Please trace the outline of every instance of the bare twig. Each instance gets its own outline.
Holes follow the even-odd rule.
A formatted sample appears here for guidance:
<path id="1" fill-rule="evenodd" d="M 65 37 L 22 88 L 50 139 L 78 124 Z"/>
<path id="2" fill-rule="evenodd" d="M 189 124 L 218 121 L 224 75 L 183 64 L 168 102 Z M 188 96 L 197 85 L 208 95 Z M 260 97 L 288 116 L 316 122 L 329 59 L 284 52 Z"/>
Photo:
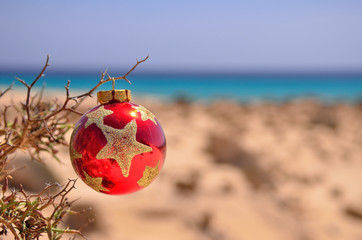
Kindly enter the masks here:
<path id="1" fill-rule="evenodd" d="M 7 110 L 8 110 L 10 106 L 4 106 L 3 114 L 3 118 L 4 130 L 6 128 L 8 124 L 7 117 Z"/>
<path id="2" fill-rule="evenodd" d="M 13 235 L 16 240 L 22 240 L 22 239 L 17 233 L 13 226 L 8 221 L 4 219 L 0 216 L 0 222 L 6 226 L 8 230 L 9 229 L 12 233 Z"/>
<path id="3" fill-rule="evenodd" d="M 10 155 L 20 149 L 27 151 L 30 157 L 44 164 L 41 157 L 41 153 L 46 152 L 50 153 L 54 158 L 60 161 L 56 155 L 57 151 L 56 147 L 60 145 L 67 145 L 65 138 L 66 134 L 71 127 L 69 120 L 70 113 L 82 114 L 77 109 L 86 97 L 91 97 L 94 91 L 103 84 L 110 81 L 123 80 L 130 82 L 127 78 L 132 71 L 141 63 L 147 60 L 148 56 L 142 60 L 137 62 L 127 73 L 119 77 L 111 77 L 107 72 L 107 70 L 102 73 L 100 81 L 91 89 L 87 92 L 76 96 L 70 96 L 70 81 L 68 81 L 65 87 L 65 100 L 60 103 L 56 101 L 52 102 L 47 102 L 42 100 L 44 88 L 37 94 L 32 94 L 33 87 L 42 76 L 49 65 L 49 55 L 42 69 L 35 79 L 29 84 L 19 78 L 15 78 L 26 87 L 27 91 L 25 100 L 21 105 L 13 104 L 13 109 L 18 113 L 11 121 L 7 114 L 9 106 L 5 106 L 0 112 L 0 181 L 4 182 L 0 199 L 0 235 L 5 234 L 7 230 L 12 233 L 15 239 L 38 239 L 41 234 L 47 234 L 49 239 L 58 239 L 65 233 L 77 234 L 84 237 L 81 232 L 81 229 L 76 230 L 67 228 L 63 229 L 58 227 L 65 215 L 71 212 L 70 207 L 73 202 L 67 199 L 69 192 L 75 188 L 76 180 L 69 180 L 67 184 L 55 194 L 51 194 L 48 192 L 58 184 L 47 185 L 43 190 L 36 194 L 27 194 L 21 185 L 18 192 L 13 191 L 8 194 L 8 179 L 11 175 L 12 171 L 5 168 Z M 0 98 L 13 87 L 11 85 L 5 91 L 0 93 Z M 46 215 L 42 214 L 43 210 L 51 213 Z M 75 104 L 70 104 L 73 100 Z"/>
<path id="4" fill-rule="evenodd" d="M 0 207 L 2 211 L 2 215 L 0 217 L 0 221 L 5 227 L 11 231 L 15 239 L 37 239 L 42 233 L 47 232 L 49 239 L 59 239 L 60 236 L 66 233 L 77 234 L 84 237 L 80 230 L 71 229 L 67 228 L 63 229 L 58 227 L 58 225 L 64 216 L 69 213 L 69 209 L 72 203 L 67 200 L 67 196 L 71 190 L 75 188 L 75 184 L 76 180 L 69 180 L 67 184 L 56 194 L 50 197 L 44 197 L 43 195 L 51 189 L 58 186 L 58 184 L 47 185 L 40 193 L 28 195 L 21 185 L 18 193 L 14 192 L 9 195 L 3 195 L 0 202 Z M 41 213 L 46 209 L 52 209 L 50 216 L 46 217 Z M 17 193 L 22 194 L 21 198 Z"/>
<path id="5" fill-rule="evenodd" d="M 54 141 L 58 141 L 57 140 L 49 129 L 47 125 L 47 124 L 46 120 L 43 120 L 43 124 L 45 128 L 50 136 Z"/>
<path id="6" fill-rule="evenodd" d="M 0 92 L 0 98 L 6 93 L 11 90 L 14 84 L 14 81 L 9 87 L 2 92 Z"/>
<path id="7" fill-rule="evenodd" d="M 65 85 L 66 93 L 66 98 L 63 104 L 60 108 L 43 118 L 37 119 L 32 119 L 32 121 L 40 121 L 47 120 L 58 114 L 63 111 L 67 111 L 78 114 L 82 115 L 83 114 L 79 112 L 74 109 L 74 107 L 68 108 L 67 106 L 69 102 L 69 101 L 73 100 L 77 103 L 79 98 L 80 99 L 81 99 L 80 103 L 76 104 L 78 105 L 83 101 L 84 97 L 90 97 L 93 92 L 104 83 L 115 80 L 124 80 L 131 84 L 131 83 L 127 78 L 128 75 L 140 64 L 146 61 L 149 57 L 148 55 L 147 57 L 139 61 L 137 59 L 137 62 L 127 73 L 122 76 L 118 77 L 110 77 L 106 70 L 102 73 L 101 78 L 97 85 L 87 92 L 86 93 L 71 97 L 69 95 L 69 90 L 70 80 L 68 80 L 68 82 L 66 86 Z M 107 75 L 107 79 L 103 79 L 106 77 Z"/>
<path id="8" fill-rule="evenodd" d="M 136 66 L 135 64 L 134 67 L 128 71 L 125 75 L 122 76 L 122 78 L 131 84 L 131 83 L 127 78 L 128 75 L 141 63 L 145 62 L 149 57 L 149 54 L 147 57 L 139 61 L 137 60 Z"/>
<path id="9" fill-rule="evenodd" d="M 90 96 L 98 87 L 107 82 L 114 80 L 124 80 L 130 83 L 131 83 L 127 78 L 128 75 L 140 64 L 146 61 L 149 57 L 148 55 L 147 57 L 139 61 L 138 59 L 137 62 L 127 73 L 120 77 L 114 77 L 116 78 L 110 77 L 107 73 L 107 69 L 106 71 L 102 73 L 101 79 L 98 84 L 89 91 L 86 93 L 85 93 L 75 97 L 77 98 L 81 98 L 86 96 Z M 107 79 L 104 79 L 106 75 L 107 75 Z"/>
<path id="10" fill-rule="evenodd" d="M 45 64 L 38 76 L 36 77 L 30 85 L 26 84 L 27 83 L 23 80 L 19 78 L 16 78 L 17 80 L 27 87 L 27 94 L 25 108 L 27 113 L 28 121 L 30 120 L 30 113 L 29 104 L 31 93 L 31 91 L 36 82 L 42 77 L 47 67 L 51 65 L 48 64 L 49 60 L 49 56 L 47 55 L 46 63 Z"/>

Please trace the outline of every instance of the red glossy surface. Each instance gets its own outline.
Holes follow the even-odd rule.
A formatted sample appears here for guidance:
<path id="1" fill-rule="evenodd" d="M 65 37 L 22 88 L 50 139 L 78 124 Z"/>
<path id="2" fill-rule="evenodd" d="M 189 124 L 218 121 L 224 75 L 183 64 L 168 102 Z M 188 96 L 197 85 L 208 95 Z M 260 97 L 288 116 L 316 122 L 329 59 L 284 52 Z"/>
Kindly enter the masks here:
<path id="1" fill-rule="evenodd" d="M 134 192 L 143 188 L 137 183 L 142 177 L 147 166 L 154 168 L 158 165 L 158 171 L 162 169 L 166 152 L 166 142 L 164 133 L 160 124 L 156 118 L 157 126 L 151 119 L 142 120 L 140 112 L 135 109 L 138 105 L 128 102 L 114 103 L 102 105 L 95 107 L 82 116 L 78 123 L 79 127 L 74 130 L 71 145 L 76 152 L 82 155 L 82 157 L 72 159 L 73 166 L 79 177 L 84 181 L 86 177 L 83 171 L 93 178 L 102 178 L 101 186 L 108 191 L 100 190 L 98 191 L 108 194 L 125 194 Z M 111 127 L 115 129 L 122 129 L 134 119 L 137 125 L 136 141 L 140 143 L 151 147 L 152 151 L 139 154 L 133 157 L 129 170 L 129 174 L 126 178 L 122 172 L 120 166 L 115 159 L 111 158 L 101 159 L 97 159 L 96 157 L 100 150 L 107 145 L 107 140 L 102 131 L 95 122 L 87 127 L 84 126 L 88 120 L 87 114 L 97 110 L 102 106 L 106 109 L 114 112 L 111 114 L 103 117 L 103 125 Z"/>

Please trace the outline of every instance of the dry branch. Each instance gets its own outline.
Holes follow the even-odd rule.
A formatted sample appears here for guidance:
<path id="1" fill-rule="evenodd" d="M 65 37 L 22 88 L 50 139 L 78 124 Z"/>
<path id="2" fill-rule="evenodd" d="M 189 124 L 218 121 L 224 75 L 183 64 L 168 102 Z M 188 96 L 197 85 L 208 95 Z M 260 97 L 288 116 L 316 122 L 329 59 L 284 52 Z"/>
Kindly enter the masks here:
<path id="1" fill-rule="evenodd" d="M 82 236 L 80 230 L 64 229 L 60 228 L 59 225 L 66 214 L 71 212 L 70 207 L 72 202 L 67 199 L 68 193 L 74 189 L 76 180 L 69 180 L 67 184 L 56 194 L 51 197 L 49 190 L 57 187 L 57 184 L 49 185 L 37 194 L 28 195 L 20 185 L 20 191 L 14 191 L 8 192 L 8 180 L 12 171 L 5 168 L 9 160 L 10 155 L 20 149 L 28 151 L 31 158 L 42 162 L 41 153 L 46 152 L 50 154 L 53 158 L 59 161 L 56 148 L 62 145 L 67 145 L 65 138 L 66 133 L 73 127 L 69 122 L 70 113 L 81 114 L 77 109 L 85 98 L 89 97 L 100 86 L 108 81 L 124 80 L 130 83 L 127 77 L 139 64 L 147 60 L 149 56 L 139 61 L 125 74 L 119 77 L 112 77 L 105 71 L 102 73 L 100 81 L 91 89 L 87 92 L 76 96 L 70 96 L 70 81 L 68 81 L 65 90 L 66 97 L 63 103 L 43 101 L 44 86 L 38 94 L 32 94 L 33 87 L 43 75 L 49 65 L 49 56 L 47 56 L 46 62 L 40 72 L 30 85 L 20 78 L 15 78 L 26 87 L 27 91 L 25 101 L 18 107 L 15 103 L 11 107 L 18 113 L 11 122 L 7 113 L 10 106 L 4 106 L 0 113 L 0 181 L 3 182 L 2 187 L 2 194 L 0 200 L 0 236 L 5 235 L 10 231 L 15 239 L 38 239 L 42 233 L 46 233 L 49 239 L 60 239 L 63 234 L 68 233 L 77 234 Z M 41 213 L 49 208 L 53 209 L 50 216 L 46 217 Z M 10 90 L 12 89 L 13 84 L 4 91 L 0 93 L 0 98 Z M 74 106 L 69 106 L 71 101 L 75 102 Z"/>

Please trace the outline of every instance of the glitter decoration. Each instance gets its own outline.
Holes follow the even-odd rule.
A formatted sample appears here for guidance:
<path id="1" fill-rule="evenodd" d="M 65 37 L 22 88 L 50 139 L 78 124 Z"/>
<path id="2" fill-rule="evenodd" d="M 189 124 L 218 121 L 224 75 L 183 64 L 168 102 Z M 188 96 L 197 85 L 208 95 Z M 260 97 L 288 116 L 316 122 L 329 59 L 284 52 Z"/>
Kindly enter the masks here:
<path id="1" fill-rule="evenodd" d="M 159 173 L 158 166 L 159 168 L 159 161 L 156 166 L 152 168 L 153 167 L 146 166 L 145 170 L 144 170 L 142 178 L 137 182 L 140 186 L 145 188 L 146 187 L 156 178 Z"/>
<path id="2" fill-rule="evenodd" d="M 153 122 L 157 125 L 157 123 L 155 119 L 155 115 L 147 109 L 144 107 L 140 105 L 138 106 L 132 107 L 135 109 L 141 114 L 141 118 L 143 121 L 150 120 Z"/>
<path id="3" fill-rule="evenodd" d="M 116 160 L 122 170 L 124 177 L 128 177 L 131 164 L 132 160 L 135 155 L 147 152 L 151 152 L 152 148 L 146 145 L 140 143 L 136 141 L 137 124 L 135 120 L 133 120 L 126 125 L 124 129 L 115 129 L 111 127 L 104 125 L 100 127 L 107 140 L 107 144 L 99 152 L 96 157 L 97 159 L 112 158 Z"/>
<path id="4" fill-rule="evenodd" d="M 70 156 L 72 160 L 78 158 L 82 158 L 82 154 L 79 153 L 75 150 L 73 145 L 71 143 L 69 146 Z M 78 130 L 80 126 L 80 125 L 78 122 L 74 128 L 73 133 L 76 133 Z M 72 134 L 70 142 L 73 142 L 74 134 Z"/>
<path id="5" fill-rule="evenodd" d="M 102 184 L 102 178 L 100 177 L 93 178 L 90 176 L 84 171 L 83 174 L 84 172 L 85 177 L 84 182 L 95 190 L 99 192 L 100 191 L 109 191 L 109 190 L 103 187 Z"/>
<path id="6" fill-rule="evenodd" d="M 87 122 L 85 124 L 85 128 L 86 128 L 90 125 L 94 123 L 100 128 L 102 125 L 103 127 L 103 119 L 104 117 L 109 115 L 113 113 L 112 111 L 104 109 L 104 106 L 100 106 L 99 108 L 94 111 L 90 112 L 87 114 L 86 115 L 88 118 Z"/>

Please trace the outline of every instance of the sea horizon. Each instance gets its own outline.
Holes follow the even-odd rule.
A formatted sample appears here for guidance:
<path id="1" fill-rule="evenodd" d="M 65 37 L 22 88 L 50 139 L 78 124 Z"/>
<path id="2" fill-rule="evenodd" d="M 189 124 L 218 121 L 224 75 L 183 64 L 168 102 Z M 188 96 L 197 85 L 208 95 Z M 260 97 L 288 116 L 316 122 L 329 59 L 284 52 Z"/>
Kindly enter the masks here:
<path id="1" fill-rule="evenodd" d="M 140 66 L 131 73 L 131 75 L 153 75 L 162 76 L 169 75 L 176 76 L 174 75 L 187 76 L 191 75 L 212 76 L 257 76 L 362 76 L 362 68 L 352 68 L 348 69 L 344 68 L 325 68 L 327 69 L 319 68 L 315 69 L 309 68 L 292 68 L 284 69 L 268 68 L 238 69 L 232 68 L 228 69 L 218 68 L 210 68 L 188 69 L 181 68 L 177 69 L 172 68 L 160 69 L 161 68 L 152 69 L 148 68 L 144 69 Z M 119 75 L 123 74 L 129 71 L 132 66 L 128 67 L 114 67 L 104 68 L 96 67 L 90 68 L 78 67 L 74 68 L 70 67 L 60 67 L 54 68 L 48 67 L 45 73 L 48 74 L 62 75 L 69 74 L 78 75 L 99 74 L 106 70 L 112 73 L 116 73 Z M 20 74 L 38 74 L 42 67 L 8 67 L 0 66 L 0 75 L 11 74 L 15 75 Z"/>
<path id="2" fill-rule="evenodd" d="M 362 102 L 362 73 L 354 72 L 293 72 L 289 71 L 279 72 L 250 72 L 236 73 L 228 72 L 224 73 L 182 72 L 138 72 L 132 73 L 127 77 L 132 83 L 131 85 L 126 82 L 121 81 L 117 81 L 116 88 L 121 89 L 126 88 L 131 90 L 133 94 L 141 96 L 155 96 L 164 99 L 169 99 L 182 98 L 190 100 L 194 100 L 207 101 L 215 99 L 227 99 L 245 102 L 262 100 L 273 101 L 283 101 L 298 98 L 315 98 L 327 102 Z M 97 84 L 100 78 L 100 73 L 76 71 L 55 71 L 47 70 L 44 77 L 40 79 L 36 86 L 41 88 L 44 83 L 47 88 L 55 90 L 63 90 L 69 79 L 71 81 L 70 88 L 76 91 L 88 90 Z M 40 72 L 24 70 L 15 73 L 16 70 L 0 71 L 0 91 L 14 82 L 14 89 L 22 88 L 22 84 L 14 78 L 18 77 L 30 83 Z M 111 83 L 105 83 L 98 90 L 105 90 L 111 88 Z M 120 76 L 128 71 L 116 71 L 122 74 L 116 74 L 110 70 L 111 76 Z"/>

